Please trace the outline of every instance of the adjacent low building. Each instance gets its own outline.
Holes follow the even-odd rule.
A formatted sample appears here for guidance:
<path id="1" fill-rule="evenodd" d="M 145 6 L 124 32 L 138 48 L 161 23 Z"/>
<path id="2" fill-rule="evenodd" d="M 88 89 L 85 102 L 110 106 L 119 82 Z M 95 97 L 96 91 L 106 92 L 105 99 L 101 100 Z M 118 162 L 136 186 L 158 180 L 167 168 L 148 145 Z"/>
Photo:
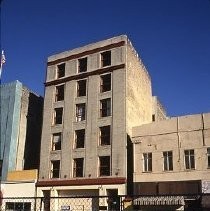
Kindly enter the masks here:
<path id="1" fill-rule="evenodd" d="M 179 208 L 182 206 L 190 208 L 196 208 L 200 203 L 204 205 L 210 198 L 203 197 L 202 200 L 199 196 L 202 194 L 210 193 L 210 113 L 201 114 L 176 117 L 170 119 L 143 125 L 133 128 L 132 138 L 134 153 L 134 171 L 133 175 L 134 183 L 134 194 L 136 195 L 151 196 L 152 195 L 157 197 L 145 197 L 137 199 L 135 203 L 145 208 L 149 206 L 158 206 L 157 202 L 159 201 L 159 205 L 167 204 L 168 210 L 170 206 Z M 157 196 L 160 195 L 172 196 L 172 198 L 163 197 L 163 198 Z M 179 197 L 175 196 L 172 195 L 179 195 Z"/>

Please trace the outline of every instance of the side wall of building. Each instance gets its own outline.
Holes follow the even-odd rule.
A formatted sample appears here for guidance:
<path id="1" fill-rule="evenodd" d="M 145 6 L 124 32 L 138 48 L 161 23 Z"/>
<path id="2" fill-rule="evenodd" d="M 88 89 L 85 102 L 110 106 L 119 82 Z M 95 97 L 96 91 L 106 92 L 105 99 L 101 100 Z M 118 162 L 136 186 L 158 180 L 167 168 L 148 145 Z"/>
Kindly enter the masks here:
<path id="1" fill-rule="evenodd" d="M 17 81 L 12 83 L 1 85 L 1 159 L 3 160 L 2 173 L 2 180 L 6 180 L 8 170 L 9 171 L 15 170 L 16 166 L 17 146 L 17 141 L 19 133 L 20 110 L 21 106 L 22 86 L 20 82 Z"/>
<path id="2" fill-rule="evenodd" d="M 127 49 L 127 59 L 126 88 L 126 113 L 127 131 L 130 136 L 131 134 L 132 127 L 134 127 L 143 124 L 148 123 L 152 121 L 152 93 L 151 80 L 149 75 L 144 65 L 141 61 L 136 52 L 134 48 L 128 42 Z"/>

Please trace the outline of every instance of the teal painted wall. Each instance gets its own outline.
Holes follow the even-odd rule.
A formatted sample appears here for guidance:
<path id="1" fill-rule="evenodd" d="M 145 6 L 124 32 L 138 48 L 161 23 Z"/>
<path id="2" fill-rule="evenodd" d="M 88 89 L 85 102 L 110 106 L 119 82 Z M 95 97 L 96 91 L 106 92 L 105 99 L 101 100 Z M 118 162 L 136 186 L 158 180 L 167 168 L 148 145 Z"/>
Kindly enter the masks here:
<path id="1" fill-rule="evenodd" d="M 0 87 L 0 91 L 1 117 L 0 115 L 1 121 L 1 127 L 0 146 L 1 146 L 0 150 L 1 154 L 0 155 L 0 159 L 3 160 L 2 173 L 1 181 L 2 180 L 6 180 L 7 174 L 8 171 L 15 170 L 16 164 L 17 149 L 18 139 L 19 126 L 20 116 L 21 106 L 22 88 L 22 84 L 18 81 L 17 81 L 10 83 L 1 85 Z"/>

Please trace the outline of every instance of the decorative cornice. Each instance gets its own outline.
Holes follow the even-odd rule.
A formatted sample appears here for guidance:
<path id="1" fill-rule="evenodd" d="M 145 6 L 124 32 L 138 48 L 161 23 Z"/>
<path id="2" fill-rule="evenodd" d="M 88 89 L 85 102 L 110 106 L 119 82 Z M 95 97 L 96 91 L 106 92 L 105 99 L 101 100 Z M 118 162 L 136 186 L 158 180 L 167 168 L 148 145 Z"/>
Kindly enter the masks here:
<path id="1" fill-rule="evenodd" d="M 103 185 L 120 184 L 125 184 L 127 180 L 126 179 L 125 177 L 113 177 L 111 178 L 97 178 L 87 179 L 81 178 L 69 180 L 56 179 L 46 180 L 41 180 L 37 181 L 36 186 L 37 187 L 42 187 L 59 186 L 74 186 L 91 185 Z"/>
<path id="2" fill-rule="evenodd" d="M 96 48 L 91 50 L 84 51 L 80 53 L 74 54 L 63 58 L 57 59 L 56 60 L 47 62 L 48 67 L 49 66 L 58 64 L 64 62 L 74 59 L 75 59 L 89 55 L 95 53 L 102 51 L 109 50 L 113 48 L 114 48 L 118 47 L 123 46 L 125 45 L 125 41 L 121 41 L 116 43 L 111 44 L 101 47 Z"/>
<path id="3" fill-rule="evenodd" d="M 57 79 L 52 81 L 49 81 L 45 83 L 45 86 L 57 85 L 58 84 L 67 82 L 72 80 L 76 80 L 86 78 L 89 76 L 93 75 L 102 74 L 107 72 L 111 72 L 117 69 L 121 69 L 125 68 L 125 64 L 118 64 L 120 65 L 111 66 L 98 69 L 93 71 L 87 72 L 82 73 L 66 77 Z"/>

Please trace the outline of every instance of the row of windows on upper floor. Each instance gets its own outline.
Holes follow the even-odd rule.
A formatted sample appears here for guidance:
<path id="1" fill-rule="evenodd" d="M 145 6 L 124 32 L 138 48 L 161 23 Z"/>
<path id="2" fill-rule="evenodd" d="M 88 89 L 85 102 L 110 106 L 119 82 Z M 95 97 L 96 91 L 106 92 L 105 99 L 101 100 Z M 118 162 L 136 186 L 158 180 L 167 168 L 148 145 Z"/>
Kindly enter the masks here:
<path id="1" fill-rule="evenodd" d="M 111 51 L 106 51 L 100 54 L 100 66 L 102 67 L 106 67 L 111 65 Z M 86 57 L 78 59 L 78 66 L 77 64 L 78 73 L 80 73 L 87 72 L 88 62 L 88 57 Z M 65 77 L 66 69 L 66 63 L 60 63 L 62 64 L 58 64 L 56 70 L 56 78 L 58 79 L 64 77 Z"/>
<path id="2" fill-rule="evenodd" d="M 106 117 L 111 116 L 111 98 L 108 98 L 100 100 L 100 112 L 99 116 L 102 117 Z M 74 120 L 78 122 L 86 120 L 86 103 L 78 103 L 80 104 L 76 104 L 75 111 L 75 117 L 77 118 Z M 63 107 L 59 107 L 54 109 L 54 115 L 53 113 L 54 118 L 53 119 L 53 125 L 63 124 Z"/>
<path id="3" fill-rule="evenodd" d="M 186 170 L 194 170 L 195 168 L 195 156 L 194 149 L 190 149 L 188 150 L 184 150 L 184 165 Z M 173 171 L 173 151 L 164 151 L 162 155 L 163 155 L 163 171 Z M 150 152 L 148 153 L 143 153 L 143 171 L 146 172 L 152 172 L 152 153 Z M 210 168 L 210 148 L 207 148 L 207 168 Z"/>
<path id="4" fill-rule="evenodd" d="M 110 125 L 106 125 L 106 126 L 99 127 L 99 131 L 98 142 L 99 146 L 106 146 L 111 144 L 111 129 Z M 74 130 L 74 138 L 73 147 L 74 149 L 85 148 L 85 129 Z M 62 143 L 63 137 L 61 132 L 57 133 L 52 134 L 51 143 L 51 149 L 52 151 L 61 150 L 62 148 Z"/>
<path id="5" fill-rule="evenodd" d="M 111 73 L 107 74 L 105 74 L 100 76 L 100 91 L 101 93 L 106 92 L 111 90 Z M 77 97 L 79 97 L 86 96 L 87 92 L 87 79 L 82 79 L 84 80 L 78 80 L 77 83 Z M 63 84 L 55 87 L 55 102 L 59 101 L 63 101 L 65 98 L 65 85 Z"/>
<path id="6" fill-rule="evenodd" d="M 111 174 L 111 157 L 109 156 L 99 156 L 98 159 L 98 163 L 97 172 L 98 176 L 102 177 L 103 176 L 110 176 Z M 78 158 L 73 159 L 73 164 L 72 162 L 73 168 L 73 175 L 71 175 L 75 178 L 76 177 L 84 177 L 84 158 L 82 157 Z M 60 160 L 53 160 L 51 161 L 50 178 L 60 178 L 60 170 L 61 166 L 60 164 Z M 89 178 L 92 175 L 88 175 Z"/>

